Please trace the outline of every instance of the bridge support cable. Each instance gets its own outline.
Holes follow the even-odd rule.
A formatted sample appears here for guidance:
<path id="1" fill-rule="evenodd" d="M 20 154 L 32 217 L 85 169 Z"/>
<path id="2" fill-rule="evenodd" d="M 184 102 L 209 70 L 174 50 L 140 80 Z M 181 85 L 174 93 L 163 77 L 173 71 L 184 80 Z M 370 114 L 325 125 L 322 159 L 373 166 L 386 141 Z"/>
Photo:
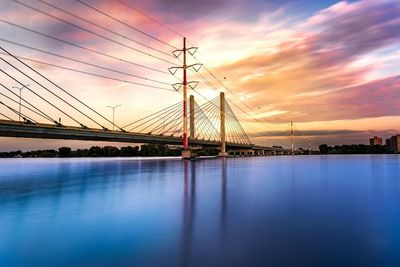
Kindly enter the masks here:
<path id="1" fill-rule="evenodd" d="M 103 126 L 99 123 L 74 106 L 67 101 L 39 82 L 6 60 L 4 58 L 0 57 L 0 59 L 16 70 L 20 73 L 28 78 L 38 85 L 69 106 L 99 126 L 104 130 L 108 130 L 107 128 Z M 38 94 L 32 90 L 28 88 L 26 88 L 40 98 L 45 101 L 53 107 L 74 121 L 83 128 L 88 128 L 84 124 L 80 122 L 67 113 L 48 101 Z M 6 72 L 2 71 L 4 73 L 11 78 L 17 82 L 21 83 L 18 81 L 8 74 Z M 31 69 L 36 73 L 37 73 L 35 70 Z M 38 73 L 40 76 L 41 74 Z"/>
<path id="2" fill-rule="evenodd" d="M 135 66 L 143 68 L 157 72 L 165 74 L 170 74 L 166 71 L 150 67 L 127 60 L 105 53 L 99 51 L 88 47 L 83 46 L 49 35 L 20 25 L 0 19 L 1 22 L 8 24 L 21 29 L 49 38 L 55 40 L 59 42 L 64 43 L 77 48 L 105 57 L 122 62 Z"/>
<path id="3" fill-rule="evenodd" d="M 272 127 L 264 122 L 256 118 L 247 112 L 238 105 L 236 103 L 232 102 L 232 104 L 244 114 L 253 120 L 259 123 L 261 123 L 265 126 L 272 129 Z M 192 73 L 193 73 L 198 77 L 210 88 L 217 90 L 218 86 L 216 86 L 211 82 L 204 76 L 199 72 L 200 73 L 195 73 L 193 70 Z M 208 101 L 208 99 L 196 90 L 194 90 L 194 92 L 207 101 Z M 224 88 L 233 94 L 232 91 L 221 83 L 222 87 L 223 88 Z M 257 131 L 263 130 L 260 128 L 250 127 L 252 128 Z M 278 124 L 268 121 L 266 121 L 270 124 L 272 124 L 276 126 Z M 242 102 L 243 102 L 240 98 L 235 95 L 233 95 L 237 98 Z M 195 56 L 193 54 L 193 58 L 199 62 Z M 242 103 L 247 106 L 249 106 L 245 103 Z M 254 112 L 253 108 L 251 110 Z"/>
<path id="4" fill-rule="evenodd" d="M 237 134 L 234 129 L 230 120 L 226 120 L 226 124 L 225 122 L 227 135 L 227 140 L 232 143 L 239 143 L 238 139 Z"/>
<path id="5" fill-rule="evenodd" d="M 199 114 L 195 117 L 195 123 L 196 121 L 194 133 L 192 137 L 191 135 L 191 139 L 207 139 L 207 134 L 208 132 L 209 137 L 208 139 L 211 140 L 213 134 L 211 128 L 210 127 L 211 123 L 208 118 L 205 114 L 206 107 L 205 106 L 203 110 L 196 106 L 195 105 L 195 109 L 199 111 L 195 112 Z"/>
<path id="6" fill-rule="evenodd" d="M 178 123 L 177 120 L 179 121 L 180 117 L 180 109 L 181 103 L 179 103 L 168 109 L 162 112 L 159 112 L 155 114 L 151 115 L 151 117 L 145 117 L 146 121 L 138 120 L 142 121 L 139 125 L 135 125 L 130 131 L 140 132 L 144 132 L 148 133 L 160 132 L 162 128 L 164 130 L 158 134 L 164 135 L 169 132 L 172 128 L 171 124 Z M 169 129 L 165 130 L 166 126 Z M 145 130 L 149 128 L 151 130 Z"/>
<path id="7" fill-rule="evenodd" d="M 179 107 L 175 110 L 174 110 L 167 114 L 163 115 L 162 115 L 158 118 L 152 123 L 144 128 L 143 130 L 153 127 L 153 128 L 150 129 L 149 134 L 156 133 L 157 133 L 162 130 L 165 132 L 163 132 L 159 133 L 161 134 L 169 132 L 164 130 L 166 126 L 167 128 L 169 124 L 170 125 L 175 122 L 176 124 L 176 120 L 180 118 L 180 111 Z"/>
<path id="8" fill-rule="evenodd" d="M 156 135 L 176 137 L 177 136 L 181 137 L 183 134 L 183 122 L 181 106 L 182 102 L 178 103 L 151 114 L 127 125 L 122 128 L 130 127 L 129 132 L 133 132 Z M 208 140 L 219 140 L 219 134 L 215 127 L 208 117 L 209 111 L 215 112 L 215 106 L 213 102 L 207 102 L 200 106 L 194 101 L 192 109 L 188 109 L 194 113 L 189 112 L 186 116 L 194 118 L 194 131 L 196 135 L 191 137 L 191 140 L 201 139 Z"/>
<path id="9" fill-rule="evenodd" d="M 11 1 L 27 8 L 35 11 L 48 17 L 50 17 L 54 19 L 64 23 L 68 25 L 83 31 L 89 33 L 102 39 L 113 43 L 129 49 L 136 52 L 146 55 L 153 58 L 164 62 L 169 64 L 176 65 L 175 63 L 157 56 L 151 54 L 118 41 L 112 39 L 108 37 L 83 27 L 76 24 L 68 21 L 44 11 L 17 0 L 9 0 Z"/>
<path id="10" fill-rule="evenodd" d="M 230 135 L 231 133 L 232 138 L 236 138 L 236 142 L 240 144 L 251 144 L 251 143 L 250 139 L 246 137 L 246 136 L 242 130 L 236 122 L 237 121 L 230 121 L 231 126 L 231 130 Z"/>
<path id="11" fill-rule="evenodd" d="M 206 103 L 201 106 L 199 106 L 195 101 L 194 106 L 194 115 L 193 115 L 195 122 L 194 128 L 194 132 L 197 134 L 191 138 L 194 139 L 205 139 L 210 140 L 214 138 L 212 128 L 210 128 L 211 123 L 208 118 L 206 114 L 205 114 L 211 106 L 210 103 Z M 192 113 L 188 115 L 192 116 Z"/>
<path id="12" fill-rule="evenodd" d="M 27 90 L 28 90 L 34 94 L 48 104 L 65 115 L 69 118 L 75 122 L 79 125 L 83 126 L 83 124 L 82 124 L 78 121 L 69 115 L 53 104 L 40 95 L 38 94 L 28 87 Z M 6 72 L 1 69 L 0 70 L 0 71 L 10 78 L 14 81 L 18 83 L 19 85 L 23 86 L 23 84 L 16 79 L 14 77 L 10 75 Z M 5 60 L 1 57 L 0 58 L 1 60 Z"/>
<path id="13" fill-rule="evenodd" d="M 12 118 L 0 112 L 0 115 L 6 118 L 11 121 L 14 121 Z"/>
<path id="14" fill-rule="evenodd" d="M 130 132 L 134 130 L 134 129 L 138 130 L 142 126 L 152 122 L 153 120 L 160 119 L 162 115 L 163 116 L 164 116 L 178 109 L 181 104 L 182 103 L 177 103 L 175 104 L 170 106 L 159 111 L 155 112 L 151 114 L 126 125 L 122 127 L 124 129 L 128 127 L 131 127 L 131 129 L 127 130 Z"/>
<path id="15" fill-rule="evenodd" d="M 183 126 L 182 110 L 180 106 L 176 116 L 173 119 L 172 117 L 172 122 L 170 126 L 167 130 L 166 132 L 171 131 L 172 133 L 172 135 L 178 134 L 179 136 L 183 136 L 184 129 Z M 186 115 L 190 117 L 190 114 L 188 114 Z M 193 115 L 196 117 L 196 114 Z M 188 103 L 187 104 L 188 106 Z"/>
<path id="16" fill-rule="evenodd" d="M 189 137 L 193 140 L 200 139 L 207 139 L 211 140 L 212 138 L 208 136 L 213 133 L 207 133 L 202 126 L 206 126 L 210 123 L 206 115 L 205 115 L 203 110 L 210 104 L 206 103 L 205 102 L 204 106 L 200 106 L 196 103 L 194 103 L 193 114 L 190 112 L 186 115 L 190 118 L 194 118 L 194 127 L 193 132 L 191 128 L 190 131 L 192 133 L 196 133 L 196 134 Z M 170 127 L 175 129 L 174 133 L 181 132 L 183 131 L 183 126 L 179 128 L 176 127 L 183 123 L 182 119 L 178 120 L 180 121 L 175 121 L 174 125 Z"/>
<path id="17" fill-rule="evenodd" d="M 259 115 L 256 111 L 247 104 L 231 89 L 227 86 L 208 68 L 204 64 L 204 69 L 221 87 L 227 91 L 246 107 L 248 109 L 254 113 L 255 115 Z M 244 110 L 234 102 L 232 102 L 233 105 L 249 117 L 254 120 L 265 125 L 266 125 L 265 122 L 261 121 L 253 116 L 248 112 Z M 278 123 L 270 121 L 265 120 L 270 124 L 275 125 Z M 287 121 L 283 121 L 279 119 L 275 116 L 272 117 L 278 120 L 282 121 L 282 123 L 287 123 Z M 197 62 L 201 62 L 200 61 L 194 54 L 193 57 Z M 203 76 L 204 79 L 207 80 L 208 84 L 212 84 L 208 79 Z M 203 55 L 202 59 L 207 61 Z M 201 56 L 201 52 L 199 52 L 200 57 Z M 201 72 L 198 74 L 202 76 Z"/>
<path id="18" fill-rule="evenodd" d="M 194 124 L 193 122 L 194 127 L 193 131 L 190 128 L 191 132 L 197 132 L 199 131 L 199 124 L 203 123 L 202 122 L 202 119 L 200 122 L 199 118 L 203 112 L 202 109 L 204 107 L 199 106 L 195 101 L 193 104 L 193 109 L 189 107 L 190 112 L 189 112 L 187 116 L 194 119 Z M 182 120 L 181 119 L 177 121 L 178 118 L 174 117 L 171 118 L 172 124 L 169 128 L 164 134 L 170 130 L 175 129 L 174 132 L 174 133 L 178 132 L 182 130 L 182 128 L 178 128 L 175 126 L 180 124 L 178 123 L 182 123 Z M 194 137 L 195 136 L 190 137 L 193 139 Z M 177 111 L 180 112 L 181 112 L 181 110 Z M 193 110 L 193 114 L 191 113 Z M 206 103 L 207 105 L 209 104 L 207 103 Z"/>
<path id="19" fill-rule="evenodd" d="M 171 88 L 167 88 L 151 85 L 149 85 L 132 81 L 103 75 L 89 72 L 72 68 L 67 67 L 41 61 L 28 58 L 19 56 L 16 56 L 17 58 L 35 63 L 39 63 L 40 64 L 57 68 L 70 71 L 73 72 L 87 75 L 96 77 L 110 80 L 117 81 L 129 84 L 142 86 L 159 90 L 167 91 L 171 91 L 175 92 L 176 91 Z M 8 54 L 0 52 L 0 54 L 8 56 Z"/>
<path id="20" fill-rule="evenodd" d="M 45 50 L 30 46 L 20 43 L 1 38 L 0 37 L 0 41 L 1 41 L 15 45 L 21 47 L 31 50 L 41 52 L 41 53 L 68 60 L 74 62 L 89 66 L 116 73 L 147 81 L 165 85 L 171 86 L 171 83 L 160 81 L 130 73 L 102 66 L 74 58 L 62 55 Z M 19 56 L 15 56 L 18 58 L 36 62 L 39 63 L 49 65 L 56 67 L 74 71 L 75 69 L 60 66 L 45 62 L 32 59 L 24 58 Z M 145 86 L 147 85 L 136 83 L 137 85 L 141 85 Z M 8 54 L 2 52 L 1 54 L 8 55 Z M 89 74 L 91 73 L 83 72 Z M 95 75 L 94 73 L 90 75 Z"/>
<path id="21" fill-rule="evenodd" d="M 181 138 L 183 138 L 183 125 L 182 127 L 183 121 L 181 111 L 179 116 L 178 114 L 178 119 L 174 125 L 170 126 L 171 127 L 167 130 L 169 131 L 173 134 L 170 135 L 173 136 L 177 135 Z"/>
<path id="22" fill-rule="evenodd" d="M 222 124 L 225 120 L 225 138 L 226 142 L 250 145 L 252 144 L 251 141 L 248 137 L 238 120 L 231 108 L 229 104 L 225 99 L 223 103 L 221 100 L 216 103 L 211 102 L 215 106 L 217 110 L 217 114 L 208 114 L 209 118 L 220 128 L 221 141 L 223 137 L 223 126 Z M 225 109 L 224 115 L 225 119 L 223 120 L 221 119 L 221 115 Z M 225 108 L 220 105 L 224 103 Z M 221 94 L 223 97 L 224 95 L 222 92 Z"/>
<path id="23" fill-rule="evenodd" d="M 232 123 L 240 138 L 241 143 L 246 144 L 251 144 L 251 142 L 237 118 L 233 111 L 232 110 L 228 102 L 226 100 L 225 103 L 226 113 L 229 114 L 229 117 L 232 118 Z"/>
<path id="24" fill-rule="evenodd" d="M 2 50 L 12 57 L 20 63 L 35 73 L 54 86 L 79 103 L 103 119 L 107 122 L 120 129 L 120 130 L 124 130 L 123 129 L 116 125 L 108 119 L 83 102 L 61 87 L 28 65 L 6 50 L 4 48 L 0 47 L 1 51 Z M 12 65 L 13 64 L 7 63 L 40 86 L 48 91 L 55 96 L 87 118 L 99 126 L 104 130 L 108 130 L 107 128 L 103 126 L 95 120 L 82 111 L 63 99 L 43 85 L 20 70 Z M 81 127 L 84 127 L 84 125 L 80 123 Z M 3 57 L 2 60 L 4 61 Z"/>
<path id="25" fill-rule="evenodd" d="M 229 119 L 229 124 L 231 128 L 231 134 L 233 138 L 234 138 L 236 143 L 241 144 L 249 144 L 245 141 L 247 141 L 241 130 L 235 122 L 236 121 L 230 120 Z"/>
<path id="26" fill-rule="evenodd" d="M 53 123 L 54 122 L 50 117 L 50 119 L 36 111 L 21 103 L 20 103 L 16 100 L 0 92 L 0 95 L 15 103 L 28 110 L 43 118 L 46 118 L 44 119 L 48 120 Z M 0 85 L 2 85 L 1 83 Z"/>
<path id="27" fill-rule="evenodd" d="M 44 112 L 32 104 L 24 98 L 20 96 L 14 92 L 12 90 L 1 83 L 0 84 L 1 88 L 2 87 L 18 98 L 22 100 L 21 106 L 35 113 L 58 126 L 61 126 L 61 124 L 52 118 Z M 30 108 L 22 103 L 24 103 L 24 102 L 32 108 Z M 36 110 L 33 110 L 34 109 Z"/>
<path id="28" fill-rule="evenodd" d="M 196 122 L 196 133 L 195 139 L 203 139 L 219 141 L 219 133 L 215 126 L 210 119 L 209 116 L 210 113 L 215 112 L 215 107 L 210 103 L 206 103 L 202 106 L 198 106 L 198 105 L 194 108 L 197 110 L 195 118 Z"/>
<path id="29" fill-rule="evenodd" d="M 200 106 L 196 104 L 195 102 L 193 111 L 194 111 L 193 117 L 195 122 L 194 127 L 194 131 L 192 131 L 196 134 L 190 138 L 193 140 L 218 140 L 218 134 L 216 130 L 212 126 L 210 121 L 205 113 L 207 109 L 207 108 L 211 107 L 209 103 L 205 103 L 204 106 Z M 190 118 L 193 114 L 189 114 Z"/>
<path id="30" fill-rule="evenodd" d="M 172 122 L 164 132 L 164 134 L 170 134 L 170 136 L 174 136 L 176 135 L 181 138 L 183 137 L 183 124 L 182 111 L 181 106 L 180 106 L 177 111 L 175 116 L 172 118 Z"/>
<path id="31" fill-rule="evenodd" d="M 8 105 L 1 101 L 0 100 L 0 104 L 3 105 L 14 113 L 19 116 L 23 119 L 25 123 L 33 124 L 37 124 L 37 121 L 36 121 L 28 116 L 17 110 L 16 110 Z"/>
<path id="32" fill-rule="evenodd" d="M 241 133 L 236 124 L 234 119 L 232 119 L 229 115 L 226 123 L 228 129 L 227 133 L 229 133 L 227 139 L 231 142 L 235 143 L 240 144 L 244 143 L 241 136 Z"/>
<path id="33" fill-rule="evenodd" d="M 157 20 L 148 15 L 122 0 L 117 0 L 129 8 L 140 14 L 156 24 L 181 37 L 185 36 L 176 31 Z M 224 88 L 228 91 L 241 102 L 249 109 L 256 114 L 255 110 L 250 107 L 245 103 L 237 96 L 235 92 L 234 92 L 223 84 L 220 79 L 219 79 L 213 74 L 209 68 L 205 67 L 206 72 L 212 77 Z M 211 88 L 219 88 L 216 86 L 212 85 L 210 81 L 200 73 L 196 73 L 197 76 L 203 81 Z M 265 126 L 265 123 L 252 116 L 252 115 L 245 111 L 240 107 L 233 103 L 234 105 L 247 115 L 258 122 L 263 123 Z M 199 61 L 196 56 L 193 55 L 193 57 L 198 63 Z M 207 100 L 205 97 L 204 97 L 199 93 L 198 92 L 199 95 Z"/>
<path id="34" fill-rule="evenodd" d="M 126 23 L 121 20 L 114 17 L 100 10 L 85 2 L 80 0 L 76 0 L 76 1 L 97 12 L 109 18 L 110 19 L 115 21 L 137 32 L 148 37 L 161 43 L 173 49 L 177 49 L 176 47 L 160 39 L 141 30 L 131 25 Z"/>
<path id="35" fill-rule="evenodd" d="M 217 97 L 211 102 L 209 108 L 205 113 L 210 122 L 212 126 L 216 129 L 220 128 L 220 114 L 219 101 L 219 97 Z M 218 140 L 220 140 L 220 134 L 219 130 L 217 130 L 218 136 Z"/>
<path id="36" fill-rule="evenodd" d="M 162 54 L 173 58 L 169 52 L 165 52 L 156 48 L 150 46 L 146 44 L 119 33 L 108 28 L 100 25 L 82 17 L 75 14 L 64 9 L 47 2 L 43 0 L 36 0 L 57 10 L 69 15 L 70 16 L 85 22 L 86 23 L 92 25 L 96 27 L 112 34 L 115 36 L 118 36 L 122 38 L 154 51 L 158 52 Z"/>

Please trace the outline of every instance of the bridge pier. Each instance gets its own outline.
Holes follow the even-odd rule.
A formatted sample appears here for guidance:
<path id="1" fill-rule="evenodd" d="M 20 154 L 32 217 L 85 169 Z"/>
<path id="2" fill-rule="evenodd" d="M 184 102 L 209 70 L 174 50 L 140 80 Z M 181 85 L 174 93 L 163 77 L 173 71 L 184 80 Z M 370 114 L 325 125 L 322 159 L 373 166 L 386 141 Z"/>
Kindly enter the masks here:
<path id="1" fill-rule="evenodd" d="M 231 155 L 229 156 L 240 157 L 247 157 L 256 155 L 256 151 L 252 149 L 231 149 L 233 150 L 229 150 L 227 154 Z"/>
<path id="2" fill-rule="evenodd" d="M 255 149 L 254 151 L 254 155 L 259 156 L 264 156 L 264 154 L 265 154 L 263 149 Z"/>
<path id="3" fill-rule="evenodd" d="M 190 150 L 190 148 L 186 149 L 183 149 L 182 152 L 182 159 L 191 159 L 196 157 L 197 155 L 196 153 Z"/>

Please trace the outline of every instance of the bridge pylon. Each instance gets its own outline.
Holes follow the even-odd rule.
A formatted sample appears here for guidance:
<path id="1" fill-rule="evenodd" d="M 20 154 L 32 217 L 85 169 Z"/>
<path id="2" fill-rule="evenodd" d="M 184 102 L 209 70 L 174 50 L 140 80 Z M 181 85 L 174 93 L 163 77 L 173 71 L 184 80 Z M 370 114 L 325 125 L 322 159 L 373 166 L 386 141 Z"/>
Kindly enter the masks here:
<path id="1" fill-rule="evenodd" d="M 195 102 L 194 97 L 195 96 L 191 95 L 189 97 L 189 138 L 192 140 L 196 139 L 195 138 Z M 185 149 L 185 146 L 182 152 L 182 158 L 184 159 L 188 159 L 197 157 L 197 153 L 194 153 L 190 147 L 189 144 Z"/>
<path id="2" fill-rule="evenodd" d="M 223 92 L 221 92 L 220 95 L 220 132 L 221 146 L 219 156 L 221 157 L 225 157 L 227 156 L 226 147 L 226 139 L 225 120 L 225 96 Z"/>
<path id="3" fill-rule="evenodd" d="M 189 100 L 189 120 L 190 126 L 189 124 L 190 134 L 189 136 L 192 140 L 195 139 L 195 103 L 194 96 L 192 95 L 190 95 Z"/>

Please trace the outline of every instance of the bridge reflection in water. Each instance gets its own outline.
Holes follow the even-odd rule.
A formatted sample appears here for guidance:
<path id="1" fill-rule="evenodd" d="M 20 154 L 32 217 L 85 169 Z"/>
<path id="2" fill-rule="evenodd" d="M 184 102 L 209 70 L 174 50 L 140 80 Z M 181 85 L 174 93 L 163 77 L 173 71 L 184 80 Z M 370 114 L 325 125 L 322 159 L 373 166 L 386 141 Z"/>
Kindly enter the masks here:
<path id="1" fill-rule="evenodd" d="M 183 190 L 182 233 L 181 260 L 181 266 L 193 266 L 192 255 L 196 217 L 196 161 L 184 161 L 183 170 L 183 179 L 184 177 Z M 227 162 L 227 158 L 221 158 L 219 162 L 221 190 L 220 192 L 221 196 L 219 220 L 219 227 L 217 235 L 219 238 L 217 246 L 218 253 L 224 253 L 224 247 L 227 216 Z M 214 222 L 208 222 L 210 225 Z"/>
<path id="2" fill-rule="evenodd" d="M 396 241 L 400 200 L 399 159 L 397 155 L 384 156 L 284 157 L 198 160 L 191 161 L 157 159 L 153 160 L 123 159 L 14 159 L 0 160 L 0 266 L 69 266 L 216 266 L 240 267 L 245 266 L 296 266 L 300 263 L 305 266 L 369 266 L 398 266 L 400 262 L 398 254 L 400 243 Z"/>

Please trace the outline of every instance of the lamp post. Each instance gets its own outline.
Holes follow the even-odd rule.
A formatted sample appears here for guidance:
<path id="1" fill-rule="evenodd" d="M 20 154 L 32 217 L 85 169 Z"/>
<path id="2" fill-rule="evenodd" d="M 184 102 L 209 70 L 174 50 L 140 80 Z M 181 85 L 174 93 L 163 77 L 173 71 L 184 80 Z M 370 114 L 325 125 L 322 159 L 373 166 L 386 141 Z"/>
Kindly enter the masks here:
<path id="1" fill-rule="evenodd" d="M 20 123 L 21 115 L 21 105 L 22 91 L 23 89 L 28 87 L 29 85 L 28 83 L 27 85 L 23 85 L 22 87 L 13 86 L 12 88 L 14 88 L 19 89 L 20 93 L 19 94 L 19 121 Z"/>
<path id="2" fill-rule="evenodd" d="M 115 114 L 115 109 L 123 105 L 116 105 L 114 106 L 107 106 L 107 107 L 112 109 L 113 111 L 112 122 L 113 126 L 113 130 L 114 132 L 114 128 L 115 124 L 114 122 Z"/>

